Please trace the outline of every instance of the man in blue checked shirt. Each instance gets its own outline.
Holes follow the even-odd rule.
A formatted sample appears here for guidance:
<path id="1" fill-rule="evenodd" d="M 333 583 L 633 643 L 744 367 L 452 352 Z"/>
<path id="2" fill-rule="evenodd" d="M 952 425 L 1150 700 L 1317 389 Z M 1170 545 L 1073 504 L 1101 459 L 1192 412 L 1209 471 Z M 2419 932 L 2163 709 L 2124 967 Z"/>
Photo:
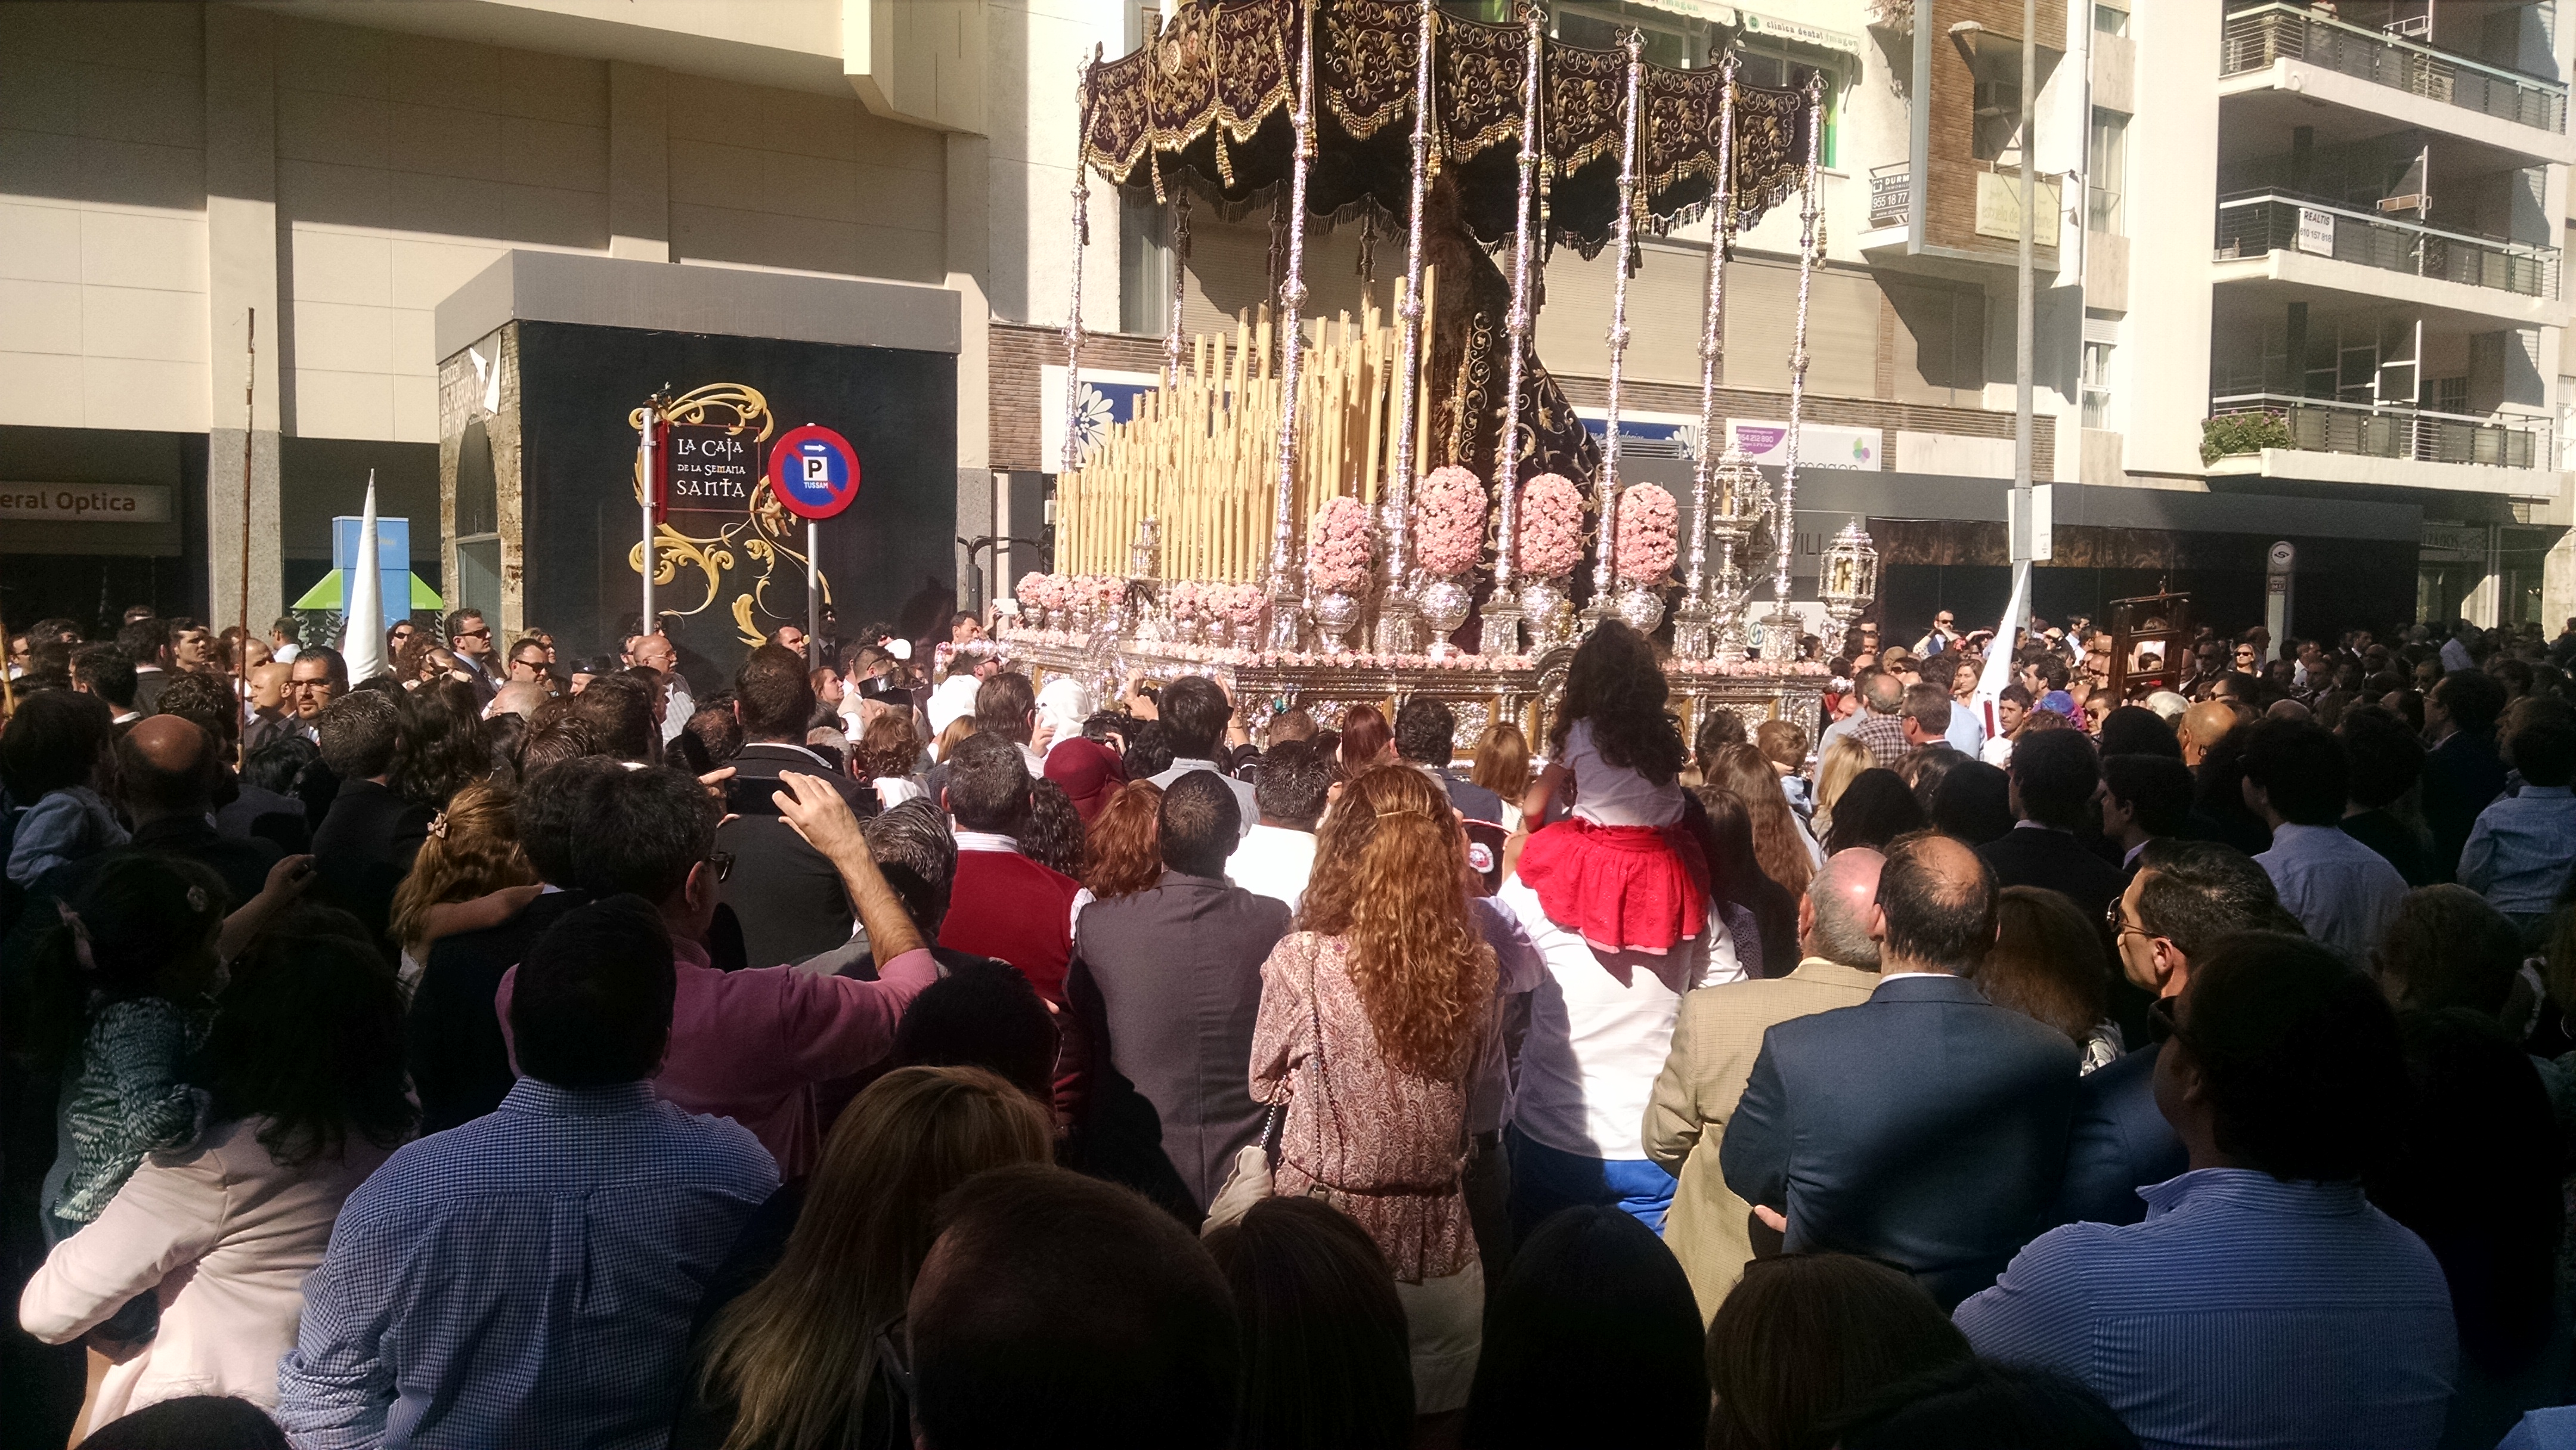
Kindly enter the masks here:
<path id="1" fill-rule="evenodd" d="M 622 896 L 575 910 L 553 925 L 521 961 L 510 1016 L 522 1078 L 494 1113 L 403 1147 L 346 1202 L 323 1262 L 310 1278 L 297 1346 L 281 1362 L 279 1420 L 300 1450 L 348 1447 L 662 1447 L 683 1379 L 690 1324 L 707 1279 L 732 1246 L 742 1221 L 779 1186 L 775 1163 L 747 1128 L 657 1101 L 651 1083 L 669 1040 L 675 985 L 672 942 L 660 918 L 639 897 Z"/>

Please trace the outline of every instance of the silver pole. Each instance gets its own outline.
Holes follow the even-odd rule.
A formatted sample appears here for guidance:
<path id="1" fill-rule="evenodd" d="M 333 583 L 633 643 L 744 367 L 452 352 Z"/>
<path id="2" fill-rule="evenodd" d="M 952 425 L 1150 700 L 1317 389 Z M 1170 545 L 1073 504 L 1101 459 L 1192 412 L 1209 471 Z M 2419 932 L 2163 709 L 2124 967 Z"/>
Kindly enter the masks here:
<path id="1" fill-rule="evenodd" d="M 2032 555 L 2031 520 L 2034 459 L 2034 348 L 2036 198 L 2035 183 L 2036 0 L 2024 0 L 2019 109 L 2021 224 L 2017 241 L 2015 462 L 2009 538 L 2016 586 L 2013 597 L 2022 601 L 2022 615 L 2005 622 L 2006 637 L 1996 641 L 1996 647 L 2009 651 L 2028 609 L 2028 578 Z"/>
<path id="2" fill-rule="evenodd" d="M 1713 184 L 1711 250 L 1706 278 L 1702 337 L 1700 342 L 1701 396 L 1698 422 L 1700 439 L 1693 475 L 1693 527 L 1683 614 L 1692 627 L 1687 653 L 1702 654 L 1711 649 L 1708 618 L 1711 612 L 1707 559 L 1709 483 L 1713 460 L 1722 451 L 1717 447 L 1715 391 L 1723 355 L 1723 266 L 1733 231 L 1732 206 L 1734 107 L 1739 60 L 1732 52 L 1723 60 L 1717 175 Z M 1732 573 L 1731 540 L 1725 569 Z M 1677 629 L 1676 646 L 1686 642 Z M 1725 600 L 1715 601 L 1722 612 Z"/>
<path id="3" fill-rule="evenodd" d="M 1802 229 L 1798 297 L 1794 324 L 1789 415 L 1783 473 L 1773 515 L 1776 544 L 1774 580 L 1775 611 L 1766 623 L 1763 658 L 1776 663 L 1794 661 L 1798 632 L 1789 604 L 1795 533 L 1795 490 L 1800 457 L 1804 381 L 1809 365 L 1808 332 L 1812 275 L 1823 241 L 1820 196 L 1823 95 L 1821 74 L 1810 78 L 1808 154 L 1803 181 Z"/>
<path id="4" fill-rule="evenodd" d="M 1410 143 L 1409 204 L 1404 296 L 1400 304 L 1399 391 L 1385 514 L 1388 535 L 1388 594 L 1380 600 L 1374 644 L 1380 654 L 1408 653 L 1417 648 L 1416 614 L 1410 595 L 1410 497 L 1420 463 L 1416 456 L 1416 413 L 1423 326 L 1424 218 L 1434 102 L 1434 54 L 1437 11 L 1435 0 L 1419 0 L 1413 130 Z"/>
<path id="5" fill-rule="evenodd" d="M 1596 491 L 1599 528 L 1588 617 L 1596 621 L 1608 614 L 1618 584 L 1615 567 L 1616 531 L 1619 494 L 1620 422 L 1623 361 L 1630 334 L 1626 321 L 1627 282 L 1634 245 L 1636 173 L 1644 67 L 1642 31 L 1631 26 L 1622 40 L 1628 59 L 1623 118 L 1617 218 L 1614 233 L 1614 284 L 1605 411 L 1605 440 Z"/>
<path id="6" fill-rule="evenodd" d="M 1303 274 L 1305 220 L 1309 173 L 1315 155 L 1314 132 L 1313 36 L 1315 0 L 1300 0 L 1297 97 L 1288 206 L 1286 275 L 1280 288 L 1281 412 L 1278 444 L 1273 551 L 1271 559 L 1269 640 L 1272 650 L 1293 651 L 1301 643 L 1291 545 L 1296 522 L 1293 514 L 1302 346 L 1300 316 L 1305 293 Z"/>
<path id="7" fill-rule="evenodd" d="M 653 634 L 655 615 L 655 547 L 656 451 L 654 434 L 660 413 L 660 399 L 658 395 L 649 400 L 641 412 L 639 425 L 641 522 L 641 612 L 639 616 L 639 634 Z"/>
<path id="8" fill-rule="evenodd" d="M 806 534 L 806 581 L 808 600 L 806 635 L 806 652 L 809 669 L 813 666 L 820 648 L 819 643 L 820 600 L 818 560 L 819 546 L 819 522 L 808 519 Z"/>
<path id="9" fill-rule="evenodd" d="M 1095 54 L 1082 68 L 1080 116 L 1075 157 L 1075 182 L 1072 192 L 1073 212 L 1070 293 L 1064 333 L 1067 352 L 1065 424 L 1065 440 L 1061 467 L 1064 474 L 1078 471 L 1081 460 L 1079 416 L 1079 356 L 1083 334 L 1082 311 L 1083 260 L 1088 241 L 1088 143 L 1096 107 L 1095 82 L 1101 47 L 1095 45 Z"/>
<path id="10" fill-rule="evenodd" d="M 1514 588 L 1516 502 L 1519 480 L 1519 437 L 1526 354 L 1533 322 L 1533 201 L 1541 148 L 1540 129 L 1545 15 L 1535 4 L 1522 9 L 1527 39 L 1523 94 L 1524 113 L 1519 147 L 1517 195 L 1507 333 L 1510 348 L 1503 416 L 1498 437 L 1494 470 L 1499 516 L 1493 591 L 1484 610 L 1482 649 L 1487 654 L 1518 655 L 1523 616 Z"/>

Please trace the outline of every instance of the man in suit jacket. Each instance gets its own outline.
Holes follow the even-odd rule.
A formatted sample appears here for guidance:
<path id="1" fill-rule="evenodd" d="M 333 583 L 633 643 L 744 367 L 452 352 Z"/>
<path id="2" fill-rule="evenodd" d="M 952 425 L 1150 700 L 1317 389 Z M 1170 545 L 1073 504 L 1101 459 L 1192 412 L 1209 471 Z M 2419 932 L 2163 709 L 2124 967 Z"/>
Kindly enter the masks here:
<path id="1" fill-rule="evenodd" d="M 2137 871 L 2117 903 L 2116 931 L 2123 974 L 2130 983 L 2159 998 L 2178 997 L 2188 985 L 2191 965 L 2226 935 L 2249 930 L 2299 931 L 2298 923 L 2282 909 L 2269 873 L 2244 853 L 2221 843 L 2159 838 L 2147 843 L 2137 860 Z M 2051 1223 L 2086 1221 L 2122 1225 L 2142 1222 L 2147 1206 L 2137 1191 L 2187 1171 L 2186 1151 L 2154 1100 L 2153 1081 L 2159 1045 L 2150 1041 L 2081 1079 L 2077 1086 L 2067 1161 Z"/>
<path id="2" fill-rule="evenodd" d="M 2100 768 L 2089 738 L 2076 730 L 2048 730 L 2019 736 L 2009 768 L 2009 800 L 2018 820 L 2015 829 L 1977 849 L 1999 887 L 2018 885 L 2052 889 L 2068 897 L 2093 920 L 2100 920 L 2120 888 L 2120 871 L 2085 848 L 2074 832 L 2094 800 L 2100 780 Z"/>
<path id="3" fill-rule="evenodd" d="M 2422 811 L 2432 836 L 2432 852 L 2424 864 L 2437 881 L 2451 881 L 2478 815 L 2504 790 L 2508 772 L 2496 749 L 2495 730 L 2507 700 L 2502 682 L 2473 668 L 2446 674 L 2428 695 L 2425 705 L 2426 730 L 2433 743 L 2425 758 L 2421 777 Z"/>
<path id="4" fill-rule="evenodd" d="M 734 861 L 719 888 L 741 925 L 746 960 L 755 967 L 798 961 L 841 947 L 851 939 L 854 917 L 837 868 L 784 822 L 775 803 L 782 770 L 817 777 L 829 785 L 861 820 L 875 814 L 879 804 L 873 789 L 852 780 L 824 756 L 801 743 L 816 700 L 802 660 L 791 651 L 768 644 L 750 653 L 735 675 L 733 711 L 742 725 L 745 745 L 729 763 L 737 772 L 726 785 L 728 818 L 717 830 L 717 847 Z"/>
<path id="5" fill-rule="evenodd" d="M 494 1111 L 517 1080 L 493 1002 L 503 977 L 555 922 L 592 899 L 574 886 L 573 844 L 588 796 L 626 775 L 620 765 L 604 756 L 584 756 L 546 768 L 525 782 L 513 808 L 522 850 L 546 888 L 511 919 L 493 927 L 443 937 L 432 944 L 406 1018 L 406 1060 L 423 1110 L 422 1133 L 440 1132 Z"/>
<path id="6" fill-rule="evenodd" d="M 1787 976 L 1716 985 L 1683 996 L 1670 1053 L 1649 1102 L 1643 1137 L 1645 1152 L 1679 1180 L 1663 1235 L 1690 1279 L 1703 1319 L 1710 1319 L 1753 1255 L 1750 1206 L 1726 1185 L 1719 1149 L 1769 1028 L 1791 1019 L 1867 1002 L 1878 982 L 1879 946 L 1868 933 L 1884 859 L 1877 851 L 1855 848 L 1836 854 L 1817 872 L 1797 910 L 1800 964 Z"/>
<path id="7" fill-rule="evenodd" d="M 473 691 L 478 708 L 490 704 L 499 682 L 495 677 L 496 648 L 492 628 L 480 610 L 464 609 L 449 613 L 444 622 L 447 644 L 457 663 L 457 669 Z"/>
<path id="8" fill-rule="evenodd" d="M 1251 1098 L 1246 1071 L 1261 991 L 1261 966 L 1290 927 L 1285 904 L 1227 883 L 1224 864 L 1238 837 L 1239 807 L 1226 780 L 1210 772 L 1192 772 L 1177 779 L 1160 800 L 1160 848 L 1166 870 L 1158 884 L 1140 893 L 1086 905 L 1077 924 L 1066 988 L 1068 1033 L 1063 1056 L 1069 1110 L 1085 1137 L 1085 1168 L 1138 1188 L 1188 1218 L 1202 1214 L 1226 1179 L 1236 1152 L 1259 1137 L 1265 1109 Z"/>
<path id="9" fill-rule="evenodd" d="M 1453 773 L 1455 717 L 1449 706 L 1424 694 L 1411 697 L 1397 713 L 1392 738 L 1400 758 L 1425 768 L 1445 789 L 1454 808 L 1462 812 L 1467 820 L 1500 826 L 1504 822 L 1503 803 L 1497 793 Z"/>
<path id="10" fill-rule="evenodd" d="M 1880 883 L 1872 933 L 1881 943 L 1880 982 L 1867 1002 L 1770 1027 L 1720 1149 L 1726 1184 L 1783 1232 L 1786 1251 L 1849 1251 L 1908 1269 L 1946 1309 L 1993 1282 L 2012 1255 L 2042 1228 L 2058 1187 L 2078 1072 L 2076 1048 L 2061 1034 L 1989 1002 L 1966 976 L 1996 940 L 1998 888 L 1982 860 L 1957 840 L 1925 831 L 1892 842 Z"/>
<path id="11" fill-rule="evenodd" d="M 427 835 L 433 812 L 400 796 L 388 783 L 398 743 L 400 708 L 392 696 L 379 689 L 356 690 L 331 702 L 317 721 L 322 762 L 337 778 L 337 790 L 311 838 L 318 880 L 324 899 L 354 914 L 381 941 L 389 920 L 392 899 Z"/>

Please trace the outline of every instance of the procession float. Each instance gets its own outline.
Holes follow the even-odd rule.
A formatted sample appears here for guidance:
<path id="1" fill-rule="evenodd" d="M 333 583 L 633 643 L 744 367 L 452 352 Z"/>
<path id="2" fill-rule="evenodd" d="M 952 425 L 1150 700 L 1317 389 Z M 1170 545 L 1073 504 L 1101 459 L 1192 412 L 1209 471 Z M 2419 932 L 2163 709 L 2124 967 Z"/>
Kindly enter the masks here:
<path id="1" fill-rule="evenodd" d="M 1003 643 L 1042 678 L 1065 674 L 1104 692 L 1128 677 L 1208 673 L 1226 682 L 1257 726 L 1273 710 L 1302 706 L 1331 728 L 1349 706 L 1432 694 L 1454 709 L 1462 752 L 1503 719 L 1541 739 L 1576 641 L 1603 618 L 1618 617 L 1658 638 L 1687 732 L 1711 709 L 1815 727 L 1824 665 L 1805 658 L 1789 588 L 1810 279 L 1823 251 L 1819 189 L 1823 93 L 1741 84 L 1733 54 L 1699 70 L 1649 64 L 1636 31 L 1608 51 L 1559 43 L 1534 9 L 1512 25 L 1459 20 L 1423 0 L 1190 0 L 1132 55 L 1083 67 L 1066 353 L 1068 418 L 1082 384 L 1081 257 L 1092 177 L 1166 205 L 1176 265 L 1159 387 L 1093 440 L 1069 426 L 1055 503 L 1054 567 L 1019 580 Z M 1656 483 L 1622 484 L 1620 413 L 1629 288 L 1641 238 L 1706 216 L 1712 223 L 1700 346 L 1700 426 L 1687 507 Z M 1802 219 L 1785 464 L 1774 482 L 1734 447 L 1713 458 L 1727 253 L 1739 231 L 1795 197 Z M 1596 441 L 1530 346 L 1547 253 L 1560 245 L 1589 258 L 1615 248 L 1604 429 Z M 1179 295 L 1194 205 L 1228 219 L 1270 217 L 1276 301 L 1216 336 L 1184 336 Z M 1348 223 L 1404 237 L 1391 317 L 1369 305 L 1324 325 L 1305 314 L 1307 237 Z M 1819 574 L 1826 656 L 1874 593 L 1877 555 L 1855 523 L 1825 548 Z"/>

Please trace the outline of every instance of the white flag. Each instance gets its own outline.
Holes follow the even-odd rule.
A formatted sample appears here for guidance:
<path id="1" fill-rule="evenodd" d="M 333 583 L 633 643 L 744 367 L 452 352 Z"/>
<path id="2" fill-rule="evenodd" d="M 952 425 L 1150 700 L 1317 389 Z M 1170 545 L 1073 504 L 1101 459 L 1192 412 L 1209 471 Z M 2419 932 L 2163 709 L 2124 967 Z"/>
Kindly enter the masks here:
<path id="1" fill-rule="evenodd" d="M 385 624 L 376 533 L 378 517 L 374 475 L 371 469 L 361 520 L 354 567 L 344 581 L 345 630 L 342 650 L 352 685 L 389 669 L 392 663 L 384 657 Z"/>
<path id="2" fill-rule="evenodd" d="M 2014 644 L 2021 622 L 2026 616 L 2032 565 L 2023 562 L 2013 565 L 2013 586 L 2006 610 L 1993 640 L 1988 644 L 1986 660 L 1972 701 L 1989 741 L 2001 735 L 1996 709 L 2001 691 L 2012 681 Z"/>

